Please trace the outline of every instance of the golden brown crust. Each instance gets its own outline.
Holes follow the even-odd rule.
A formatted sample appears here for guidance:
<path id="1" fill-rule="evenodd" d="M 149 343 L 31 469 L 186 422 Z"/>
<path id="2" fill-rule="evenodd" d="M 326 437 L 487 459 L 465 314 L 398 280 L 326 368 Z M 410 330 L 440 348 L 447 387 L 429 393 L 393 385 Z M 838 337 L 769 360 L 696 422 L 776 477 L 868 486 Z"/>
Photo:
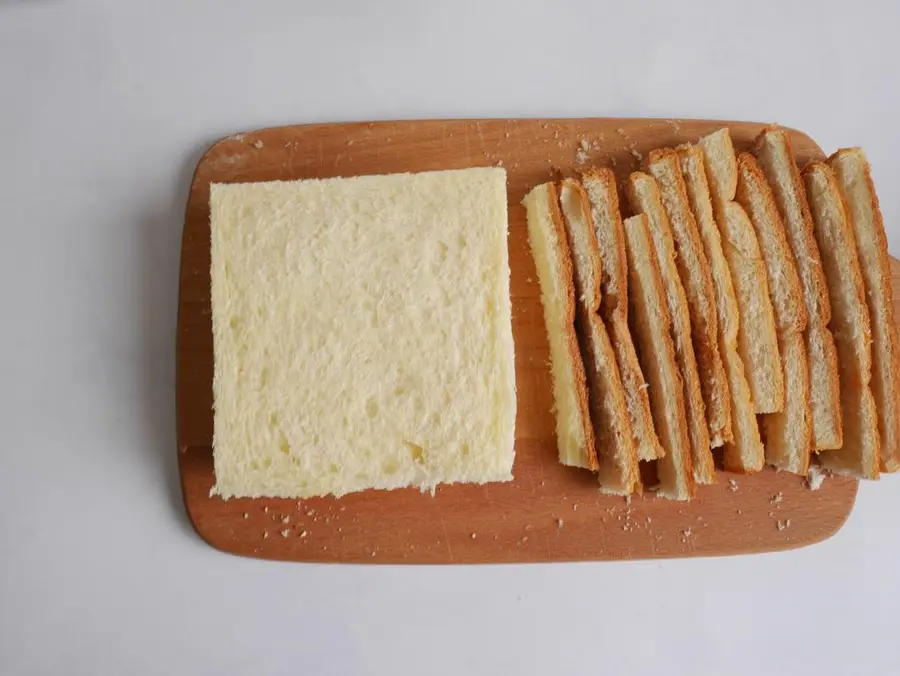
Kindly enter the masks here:
<path id="1" fill-rule="evenodd" d="M 681 171 L 679 156 L 673 149 L 653 150 L 648 156 L 647 168 L 659 183 L 662 200 L 671 225 L 677 252 L 676 263 L 686 294 L 690 317 L 691 337 L 696 356 L 711 445 L 716 448 L 733 439 L 731 427 L 731 412 L 726 377 L 718 345 L 718 328 L 711 271 L 691 208 L 686 186 Z M 709 463 L 694 463 L 695 475 L 703 475 L 698 481 L 709 484 L 713 471 L 711 457 Z"/>
<path id="2" fill-rule="evenodd" d="M 736 200 L 746 211 L 757 233 L 768 272 L 769 284 L 774 298 L 778 299 L 773 305 L 776 312 L 776 321 L 779 332 L 803 331 L 808 323 L 803 299 L 803 291 L 799 275 L 788 243 L 784 225 L 769 184 L 752 154 L 743 152 L 737 155 L 738 181 Z"/>
<path id="3" fill-rule="evenodd" d="M 603 275 L 600 253 L 591 217 L 591 207 L 586 192 L 580 183 L 573 179 L 569 178 L 562 181 L 559 190 L 560 200 L 564 199 L 564 193 L 569 189 L 584 217 L 590 225 L 586 234 L 587 240 L 586 252 L 589 258 L 590 271 L 584 271 L 589 274 L 579 274 L 577 263 L 573 261 L 573 266 L 575 278 L 585 280 L 588 276 L 592 280 L 590 289 L 580 290 L 576 288 L 576 296 L 582 296 L 588 310 L 596 313 L 599 309 L 601 302 L 601 280 Z M 561 216 L 564 222 L 564 213 L 561 212 Z M 570 255 L 573 244 L 570 242 Z"/>
<path id="4" fill-rule="evenodd" d="M 841 183 L 863 180 L 872 218 L 871 229 L 867 234 L 876 251 L 876 260 L 868 262 L 878 268 L 864 279 L 868 294 L 882 297 L 882 312 L 874 312 L 870 303 L 870 313 L 873 326 L 873 391 L 878 409 L 882 446 L 881 472 L 895 472 L 900 470 L 900 414 L 897 388 L 900 387 L 900 342 L 893 312 L 893 297 L 887 240 L 878 198 L 871 175 L 871 168 L 863 151 L 859 148 L 845 148 L 837 151 L 828 159 L 828 163 L 839 175 L 843 174 L 845 164 L 849 165 L 846 179 L 841 175 Z M 866 226 L 861 223 L 853 223 L 857 233 Z M 879 331 L 875 331 L 876 323 L 880 324 Z M 882 381 L 875 386 L 875 378 Z"/>
<path id="5" fill-rule="evenodd" d="M 871 371 L 871 332 L 869 315 L 854 234 L 849 222 L 848 211 L 834 173 L 826 163 L 812 161 L 803 169 L 802 176 L 811 200 L 815 236 L 820 249 L 831 301 L 840 376 L 840 405 L 843 423 L 842 448 L 819 453 L 820 461 L 829 468 L 841 470 L 863 478 L 878 479 L 881 454 L 878 434 L 872 434 L 872 428 L 877 426 L 877 417 L 870 389 Z"/>
<path id="6" fill-rule="evenodd" d="M 582 304 L 576 322 L 588 383 L 590 413 L 596 436 L 596 453 L 599 460 L 598 476 L 602 492 L 620 495 L 629 495 L 639 490 L 641 485 L 633 434 L 625 402 L 625 392 L 620 378 L 611 344 L 601 317 Z"/>
<path id="7" fill-rule="evenodd" d="M 614 315 L 618 315 L 627 323 L 628 299 L 627 262 L 623 227 L 615 176 L 612 171 L 606 168 L 593 168 L 581 173 L 581 179 L 585 186 L 602 258 L 605 262 L 603 266 L 601 287 L 602 295 L 600 313 L 607 321 Z"/>
<path id="8" fill-rule="evenodd" d="M 691 445 L 695 479 L 701 479 L 705 482 L 713 480 L 714 472 L 710 441 L 699 374 L 691 337 L 691 326 L 686 295 L 675 261 L 675 247 L 670 224 L 661 200 L 657 181 L 651 176 L 641 172 L 634 172 L 629 177 L 626 189 L 633 211 L 647 215 L 651 225 L 649 229 L 654 248 L 665 300 L 670 315 L 670 333 L 674 339 L 675 353 L 682 380 L 685 402 L 685 410 Z"/>
<path id="9" fill-rule="evenodd" d="M 807 306 L 808 323 L 817 321 L 827 325 L 831 320 L 831 310 L 825 277 L 822 270 L 820 254 L 814 237 L 812 216 L 800 171 L 795 161 L 792 143 L 786 130 L 777 125 L 768 125 L 756 137 L 753 153 L 760 162 L 773 191 L 780 214 L 783 217 L 792 251 L 801 268 L 807 267 L 808 282 L 804 286 L 804 293 Z M 784 199 L 780 196 L 777 183 L 764 164 L 763 148 L 768 141 L 784 149 L 785 168 L 789 171 L 790 189 L 796 197 L 800 211 L 800 222 L 792 224 L 784 203 Z M 809 263 L 804 266 L 804 259 Z"/>
<path id="10" fill-rule="evenodd" d="M 730 271 L 723 251 L 719 229 L 715 219 L 702 149 L 694 145 L 681 145 L 677 149 L 691 205 L 711 268 L 715 271 L 714 282 L 719 333 L 719 347 L 726 373 L 731 406 L 734 441 L 725 444 L 724 461 L 725 469 L 732 472 L 749 473 L 759 471 L 764 463 L 764 452 L 743 363 L 737 349 L 739 322 L 738 306 Z"/>
<path id="11" fill-rule="evenodd" d="M 625 230 L 633 229 L 636 234 L 628 237 L 626 241 L 635 242 L 639 240 L 646 245 L 646 254 L 641 251 L 642 247 L 629 245 L 629 274 L 639 280 L 638 265 L 633 257 L 640 256 L 640 261 L 647 266 L 649 286 L 645 291 L 643 299 L 633 292 L 628 301 L 646 316 L 655 316 L 660 324 L 657 340 L 651 326 L 643 320 L 641 312 L 631 312 L 632 332 L 642 344 L 642 369 L 647 372 L 646 365 L 661 361 L 658 371 L 651 371 L 662 383 L 669 381 L 675 385 L 671 400 L 666 400 L 664 394 L 654 388 L 650 395 L 650 405 L 655 426 L 666 448 L 664 457 L 659 460 L 660 496 L 683 500 L 690 499 L 695 491 L 692 468 L 691 447 L 681 379 L 675 357 L 675 347 L 671 333 L 671 319 L 668 311 L 659 264 L 654 254 L 647 215 L 642 214 L 626 220 Z M 674 408 L 675 416 L 667 415 Z"/>
<path id="12" fill-rule="evenodd" d="M 587 195 L 581 185 L 573 179 L 566 179 L 561 184 L 560 201 L 566 234 L 574 267 L 576 303 L 576 328 L 587 379 L 589 408 L 596 439 L 596 453 L 599 463 L 599 478 L 602 491 L 614 494 L 632 494 L 640 484 L 633 434 L 625 401 L 625 393 L 611 344 L 602 319 L 597 313 L 600 303 L 601 260 Z"/>
<path id="13" fill-rule="evenodd" d="M 655 429 L 651 412 L 647 385 L 636 354 L 631 334 L 626 319 L 616 313 L 607 325 L 625 393 L 639 460 L 650 461 L 663 457 L 664 452 Z"/>
<path id="14" fill-rule="evenodd" d="M 576 392 L 586 447 L 583 449 L 585 466 L 595 473 L 600 467 L 595 451 L 596 444 L 594 431 L 590 421 L 590 413 L 585 372 L 574 324 L 575 318 L 575 303 L 574 270 L 570 251 L 568 247 L 565 229 L 559 205 L 559 197 L 555 185 L 551 183 L 548 186 L 548 198 L 551 217 L 560 245 L 561 273 L 564 278 L 559 280 L 562 287 L 566 288 L 566 305 L 565 309 L 566 327 L 565 340 L 575 377 L 576 385 Z"/>

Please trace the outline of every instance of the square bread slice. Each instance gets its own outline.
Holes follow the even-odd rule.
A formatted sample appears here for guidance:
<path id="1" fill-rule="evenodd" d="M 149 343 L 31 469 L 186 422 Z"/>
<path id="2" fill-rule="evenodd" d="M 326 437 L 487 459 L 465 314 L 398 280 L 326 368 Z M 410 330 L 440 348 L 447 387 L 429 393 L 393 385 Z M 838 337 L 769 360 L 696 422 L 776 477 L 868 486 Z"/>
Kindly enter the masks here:
<path id="1" fill-rule="evenodd" d="M 785 404 L 784 383 L 771 298 L 769 294 L 767 275 L 755 232 L 744 209 L 735 201 L 738 179 L 737 163 L 729 131 L 724 128 L 701 139 L 699 144 L 704 154 L 716 220 L 722 235 L 724 253 L 732 276 L 740 314 L 740 326 L 738 336 L 738 348 L 746 368 L 746 376 L 750 385 L 755 411 L 760 414 L 782 411 Z"/>
<path id="2" fill-rule="evenodd" d="M 550 351 L 551 373 L 555 407 L 557 440 L 560 464 L 598 471 L 599 466 L 596 451 L 595 433 L 590 418 L 586 377 L 575 327 L 575 312 L 576 308 L 573 265 L 558 201 L 558 191 L 553 183 L 544 183 L 533 188 L 522 201 L 527 211 L 528 236 L 538 275 Z"/>
<path id="3" fill-rule="evenodd" d="M 437 483 L 505 481 L 512 479 L 516 401 L 507 240 L 506 178 L 504 169 L 485 168 L 427 173 L 211 186 L 211 283 L 214 360 L 214 492 L 224 498 L 269 496 L 297 498 L 411 486 L 432 490 Z"/>
<path id="4" fill-rule="evenodd" d="M 661 458 L 664 453 L 653 424 L 646 382 L 640 367 L 628 324 L 628 270 L 623 227 L 614 173 L 606 168 L 595 168 L 582 173 L 581 178 L 591 206 L 591 214 L 597 238 L 602 267 L 600 312 L 610 337 L 625 392 L 626 404 L 639 459 L 646 461 Z"/>
<path id="5" fill-rule="evenodd" d="M 860 148 L 839 149 L 827 162 L 835 173 L 840 191 L 848 209 L 848 214 L 856 242 L 872 329 L 872 374 L 871 387 L 877 408 L 882 457 L 881 471 L 894 472 L 900 470 L 900 379 L 900 341 L 894 319 L 893 298 L 887 243 L 882 217 L 868 161 Z"/>
<path id="6" fill-rule="evenodd" d="M 648 381 L 652 415 L 665 455 L 656 463 L 660 483 L 656 493 L 661 497 L 677 500 L 690 500 L 695 492 L 683 388 L 675 355 L 671 332 L 671 322 L 656 253 L 649 233 L 649 219 L 643 213 L 624 221 L 624 228 L 628 258 L 630 321 L 632 332 L 638 348 L 642 370 Z"/>
<path id="7" fill-rule="evenodd" d="M 687 144 L 677 148 L 689 201 L 712 273 L 719 331 L 719 345 L 729 386 L 734 442 L 725 444 L 724 460 L 725 470 L 746 473 L 759 471 L 764 465 L 764 453 L 744 364 L 737 349 L 740 318 L 730 270 L 723 251 L 720 233 L 714 217 L 703 153 L 699 146 Z"/>
<path id="8" fill-rule="evenodd" d="M 772 299 L 785 384 L 785 407 L 783 411 L 762 416 L 761 424 L 765 432 L 766 463 L 782 470 L 804 475 L 808 472 L 812 437 L 812 419 L 809 386 L 808 361 L 803 335 L 806 324 L 806 314 L 799 275 L 787 241 L 784 225 L 765 177 L 752 154 L 740 152 L 737 157 L 738 179 L 736 199 L 748 215 L 756 233 L 765 265 Z"/>
<path id="9" fill-rule="evenodd" d="M 711 446 L 718 447 L 733 439 L 731 427 L 731 409 L 725 372 L 718 345 L 718 325 L 711 272 L 691 209 L 677 153 L 670 148 L 650 152 L 647 163 L 647 171 L 657 180 L 662 201 L 670 223 L 676 249 L 676 265 L 686 294 L 690 316 L 692 342 L 697 362 Z"/>
<path id="10" fill-rule="evenodd" d="M 832 311 L 832 321 L 839 366 L 841 411 L 843 424 L 843 448 L 819 452 L 819 460 L 823 466 L 835 472 L 865 479 L 879 478 L 881 454 L 877 410 L 870 387 L 871 375 L 871 349 L 872 337 L 863 281 L 853 232 L 834 172 L 823 162 L 812 162 L 803 170 L 803 177 L 813 219 L 815 236 L 821 255 Z"/>
<path id="11" fill-rule="evenodd" d="M 677 268 L 675 246 L 668 218 L 662 203 L 658 184 L 653 177 L 642 172 L 634 172 L 628 177 L 627 192 L 633 211 L 647 215 L 651 237 L 656 255 L 670 317 L 676 358 L 683 382 L 688 431 L 692 450 L 692 463 L 694 480 L 698 483 L 714 483 L 714 465 L 699 374 L 691 334 L 691 327 L 687 299 Z"/>
<path id="12" fill-rule="evenodd" d="M 588 388 L 590 412 L 596 439 L 596 452 L 599 463 L 598 477 L 602 492 L 619 495 L 630 495 L 641 488 L 636 449 L 628 414 L 624 389 L 606 328 L 598 312 L 601 300 L 601 261 L 587 196 L 581 184 L 573 179 L 565 179 L 560 186 L 560 200 L 568 241 L 574 264 L 575 291 L 577 299 L 576 326 L 585 367 Z"/>
<path id="13" fill-rule="evenodd" d="M 813 224 L 802 179 L 795 161 L 789 136 L 784 129 L 773 125 L 762 130 L 755 140 L 753 152 L 772 189 L 776 204 L 785 226 L 788 242 L 797 265 L 802 286 L 807 318 L 807 327 L 804 334 L 809 361 L 812 420 L 812 447 L 816 450 L 840 448 L 842 444 L 842 431 L 837 354 L 833 337 L 828 328 L 831 318 L 831 308 L 819 250 L 813 232 Z"/>

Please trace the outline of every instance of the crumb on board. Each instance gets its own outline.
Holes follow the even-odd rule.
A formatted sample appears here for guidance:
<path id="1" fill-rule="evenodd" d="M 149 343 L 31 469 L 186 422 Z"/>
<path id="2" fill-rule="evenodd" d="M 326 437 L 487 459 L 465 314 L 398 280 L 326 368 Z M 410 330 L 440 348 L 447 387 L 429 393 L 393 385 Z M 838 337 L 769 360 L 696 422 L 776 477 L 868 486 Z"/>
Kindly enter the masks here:
<path id="1" fill-rule="evenodd" d="M 771 500 L 770 500 L 772 504 L 778 504 L 783 501 L 783 496 L 782 492 L 778 492 L 778 493 L 772 496 Z"/>
<path id="2" fill-rule="evenodd" d="M 690 527 L 686 528 L 682 531 L 682 540 L 685 541 L 689 538 L 692 537 L 692 530 Z"/>
<path id="3" fill-rule="evenodd" d="M 577 511 L 578 505 L 577 503 L 573 503 L 572 508 L 572 512 Z"/>
<path id="4" fill-rule="evenodd" d="M 288 529 L 284 529 L 280 531 L 282 538 L 287 538 L 290 534 L 290 530 Z"/>
<path id="5" fill-rule="evenodd" d="M 733 492 L 738 490 L 738 482 L 734 479 L 729 477 L 728 482 L 729 485 L 727 489 Z"/>
<path id="6" fill-rule="evenodd" d="M 304 530 L 299 533 L 299 537 L 304 538 L 306 538 L 308 535 L 308 531 Z"/>
<path id="7" fill-rule="evenodd" d="M 776 525 L 778 530 L 781 531 L 785 530 L 791 526 L 791 519 L 787 519 L 783 520 L 777 520 Z"/>
<path id="8" fill-rule="evenodd" d="M 265 146 L 264 145 L 263 141 L 259 140 L 258 140 L 253 143 L 253 146 L 257 149 L 261 149 Z"/>
<path id="9" fill-rule="evenodd" d="M 557 518 L 556 521 L 558 530 L 562 530 L 563 526 L 564 526 L 564 522 L 562 518 Z"/>
<path id="10" fill-rule="evenodd" d="M 267 539 L 269 537 L 269 533 L 268 530 L 264 530 L 263 535 L 263 539 Z"/>
<path id="11" fill-rule="evenodd" d="M 242 514 L 244 519 L 249 519 L 249 513 L 246 512 Z"/>
<path id="12" fill-rule="evenodd" d="M 472 540 L 476 539 L 477 535 L 475 532 L 472 532 L 470 537 L 471 537 Z"/>
<path id="13" fill-rule="evenodd" d="M 269 510 L 267 506 L 265 507 L 264 508 L 264 513 L 266 513 L 267 514 Z"/>
<path id="14" fill-rule="evenodd" d="M 282 521 L 283 524 L 288 524 L 290 521 L 290 517 L 288 516 L 284 516 L 281 521 Z"/>
<path id="15" fill-rule="evenodd" d="M 818 465 L 811 465 L 809 468 L 808 474 L 805 480 L 806 486 L 812 491 L 816 491 L 820 489 L 826 477 L 826 473 Z"/>
<path id="16" fill-rule="evenodd" d="M 630 494 L 625 496 L 625 503 L 628 505 L 630 505 L 632 500 L 632 495 Z"/>

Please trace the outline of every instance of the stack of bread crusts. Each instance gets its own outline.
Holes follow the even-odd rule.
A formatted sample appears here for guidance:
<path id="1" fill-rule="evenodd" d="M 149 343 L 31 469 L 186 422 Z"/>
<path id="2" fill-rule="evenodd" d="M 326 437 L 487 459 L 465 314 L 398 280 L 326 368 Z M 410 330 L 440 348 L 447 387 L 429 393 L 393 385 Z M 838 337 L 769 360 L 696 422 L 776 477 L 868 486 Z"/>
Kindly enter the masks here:
<path id="1" fill-rule="evenodd" d="M 639 461 L 657 461 L 658 496 L 682 501 L 694 497 L 697 485 L 716 482 L 713 449 L 722 447 L 725 471 L 755 474 L 766 465 L 805 476 L 812 461 L 835 473 L 868 479 L 900 469 L 900 347 L 894 322 L 887 242 L 868 163 L 861 149 L 841 149 L 824 162 L 813 162 L 799 171 L 787 131 L 774 125 L 760 131 L 751 153 L 735 152 L 728 129 L 721 129 L 692 144 L 652 151 L 640 171 L 628 175 L 623 191 L 631 216 L 623 220 L 615 176 L 608 168 L 591 168 L 575 178 L 535 186 L 524 199 L 531 247 L 537 269 L 549 343 L 560 463 L 597 472 L 602 491 L 623 496 L 642 491 Z"/>

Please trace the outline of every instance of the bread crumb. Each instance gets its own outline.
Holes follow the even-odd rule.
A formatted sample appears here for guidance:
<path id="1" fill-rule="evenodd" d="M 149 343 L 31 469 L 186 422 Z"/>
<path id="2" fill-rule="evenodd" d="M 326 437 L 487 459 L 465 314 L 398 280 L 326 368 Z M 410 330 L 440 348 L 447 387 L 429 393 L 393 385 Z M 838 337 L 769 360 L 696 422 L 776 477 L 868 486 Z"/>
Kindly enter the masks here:
<path id="1" fill-rule="evenodd" d="M 269 537 L 269 533 L 268 530 L 264 530 L 263 535 L 263 539 L 265 539 Z"/>
<path id="2" fill-rule="evenodd" d="M 729 485 L 727 489 L 733 492 L 738 490 L 738 482 L 734 479 L 729 477 L 728 482 Z"/>
<path id="3" fill-rule="evenodd" d="M 508 132 L 506 132 L 504 136 L 505 138 L 509 138 L 510 137 L 510 133 Z"/>
<path id="4" fill-rule="evenodd" d="M 688 538 L 692 537 L 692 529 L 689 527 L 682 531 L 682 537 L 683 541 L 687 539 Z"/>
<path id="5" fill-rule="evenodd" d="M 525 531 L 531 531 L 533 528 L 534 527 L 530 524 L 527 524 L 524 528 Z"/>
<path id="6" fill-rule="evenodd" d="M 290 530 L 288 529 L 284 529 L 280 531 L 283 538 L 287 538 L 290 534 Z"/>
<path id="7" fill-rule="evenodd" d="M 246 511 L 243 515 L 244 520 L 245 519 L 249 519 L 249 515 Z"/>
<path id="8" fill-rule="evenodd" d="M 632 143 L 629 147 L 629 151 L 632 156 L 639 162 L 643 160 L 643 155 L 636 149 L 636 144 Z"/>
<path id="9" fill-rule="evenodd" d="M 349 146 L 353 145 L 354 141 L 352 140 L 348 140 L 347 143 L 348 147 Z"/>
<path id="10" fill-rule="evenodd" d="M 470 537 L 471 537 L 472 540 L 476 539 L 477 535 L 475 532 L 472 532 Z"/>
<path id="11" fill-rule="evenodd" d="M 626 496 L 625 497 L 625 503 L 629 505 L 631 504 L 632 499 L 632 495 L 630 494 Z"/>
<path id="12" fill-rule="evenodd" d="M 616 127 L 616 132 L 621 136 L 626 139 L 629 138 L 629 137 L 627 133 L 623 128 L 619 127 L 617 129 Z"/>
<path id="13" fill-rule="evenodd" d="M 578 505 L 577 503 L 576 503 L 572 505 L 572 512 L 577 511 Z"/>
<path id="14" fill-rule="evenodd" d="M 780 532 L 790 527 L 791 523 L 791 519 L 786 519 L 784 520 L 779 520 L 776 522 L 777 528 Z"/>
<path id="15" fill-rule="evenodd" d="M 257 149 L 261 149 L 264 147 L 264 143 L 260 140 L 258 140 L 253 143 L 253 146 Z"/>
<path id="16" fill-rule="evenodd" d="M 301 533 L 300 531 L 299 537 L 304 538 L 306 538 L 308 535 L 308 531 L 304 530 Z"/>
<path id="17" fill-rule="evenodd" d="M 373 550 L 370 555 L 371 557 L 375 557 L 376 556 L 376 552 Z"/>
<path id="18" fill-rule="evenodd" d="M 575 159 L 577 164 L 585 164 L 589 159 L 589 154 L 580 148 L 576 151 L 576 155 Z"/>
<path id="19" fill-rule="evenodd" d="M 265 507 L 264 508 L 264 513 L 266 513 L 267 514 L 269 510 L 267 506 Z"/>
<path id="20" fill-rule="evenodd" d="M 563 528 L 564 524 L 564 522 L 562 518 L 558 518 L 556 519 L 557 523 L 557 527 L 559 531 L 560 530 Z"/>
<path id="21" fill-rule="evenodd" d="M 314 514 L 314 510 L 310 509 L 309 508 L 306 512 L 306 515 L 309 516 L 313 516 Z"/>
<path id="22" fill-rule="evenodd" d="M 779 504 L 783 499 L 783 494 L 780 492 L 771 497 L 771 503 L 775 504 Z"/>
<path id="23" fill-rule="evenodd" d="M 809 468 L 808 474 L 805 480 L 806 486 L 812 491 L 816 491 L 820 489 L 826 477 L 826 473 L 817 465 L 811 465 Z"/>
<path id="24" fill-rule="evenodd" d="M 288 516 L 284 516 L 281 521 L 282 521 L 283 524 L 288 524 L 290 521 L 290 517 Z"/>

